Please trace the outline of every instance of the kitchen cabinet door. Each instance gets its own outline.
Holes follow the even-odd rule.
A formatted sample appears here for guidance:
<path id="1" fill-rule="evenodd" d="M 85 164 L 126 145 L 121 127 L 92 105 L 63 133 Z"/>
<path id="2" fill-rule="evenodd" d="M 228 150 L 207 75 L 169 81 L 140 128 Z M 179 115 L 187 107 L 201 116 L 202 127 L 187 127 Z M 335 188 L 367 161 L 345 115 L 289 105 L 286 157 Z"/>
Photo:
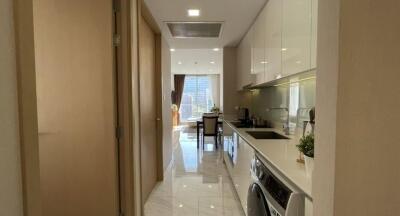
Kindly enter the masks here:
<path id="1" fill-rule="evenodd" d="M 247 143 L 238 135 L 237 144 L 237 158 L 236 163 L 233 169 L 232 178 L 238 195 L 243 208 L 246 213 L 247 211 L 247 198 L 248 190 L 251 180 L 251 175 L 250 171 L 251 165 L 251 161 L 254 156 L 254 151 L 252 147 Z"/>
<path id="2" fill-rule="evenodd" d="M 265 82 L 268 82 L 278 78 L 281 76 L 282 64 L 281 52 L 282 40 L 282 32 L 281 34 L 282 26 L 282 0 L 269 0 L 267 4 L 264 9 L 266 14 L 265 17 L 266 40 L 265 45 L 265 60 L 266 64 L 265 77 Z"/>
<path id="3" fill-rule="evenodd" d="M 311 59 L 311 5 L 312 0 L 283 0 L 282 21 L 282 75 L 286 76 L 309 70 L 311 67 L 310 59 Z"/>
<path id="4" fill-rule="evenodd" d="M 249 30 L 238 46 L 237 61 L 237 91 L 242 90 L 244 86 L 252 85 L 254 81 L 254 76 L 252 73 L 252 43 L 253 31 Z"/>
<path id="5" fill-rule="evenodd" d="M 234 164 L 233 159 L 231 156 L 233 152 L 235 146 L 237 146 L 237 136 L 229 125 L 225 122 L 223 124 L 223 150 L 224 148 L 223 155 L 225 164 L 227 168 L 229 174 L 232 175 L 233 173 L 233 166 Z"/>
<path id="6" fill-rule="evenodd" d="M 253 67 L 254 71 L 253 72 L 255 75 L 255 85 L 264 83 L 265 77 L 264 78 L 265 66 L 265 10 L 262 10 L 262 11 L 257 18 L 255 24 L 254 22 L 253 49 Z"/>
<path id="7" fill-rule="evenodd" d="M 317 51 L 317 41 L 318 13 L 318 0 L 311 0 L 311 16 L 312 14 L 311 23 L 311 61 L 310 65 L 311 64 L 310 68 L 313 69 L 317 67 L 316 61 Z"/>

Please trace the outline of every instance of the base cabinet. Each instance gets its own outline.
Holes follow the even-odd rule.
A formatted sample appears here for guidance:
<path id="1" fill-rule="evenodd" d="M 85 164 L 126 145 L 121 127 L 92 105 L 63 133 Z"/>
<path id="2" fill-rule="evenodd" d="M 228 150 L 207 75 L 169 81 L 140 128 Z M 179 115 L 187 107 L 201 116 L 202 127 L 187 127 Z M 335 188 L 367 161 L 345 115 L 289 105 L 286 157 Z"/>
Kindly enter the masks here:
<path id="1" fill-rule="evenodd" d="M 224 122 L 224 143 L 224 161 L 235 188 L 237 194 L 240 200 L 243 210 L 247 216 L 247 205 L 248 189 L 252 182 L 251 171 L 251 163 L 255 155 L 255 150 L 246 141 L 241 138 L 235 130 L 228 124 Z M 313 216 L 313 205 L 312 201 L 306 198 L 305 200 L 304 216 Z"/>
<path id="2" fill-rule="evenodd" d="M 238 134 L 234 132 L 229 136 L 225 136 L 224 132 L 224 160 L 227 168 L 230 175 L 244 211 L 247 216 L 247 197 L 249 185 L 251 184 L 251 175 L 250 170 L 251 166 L 251 162 L 254 156 L 254 151 Z"/>

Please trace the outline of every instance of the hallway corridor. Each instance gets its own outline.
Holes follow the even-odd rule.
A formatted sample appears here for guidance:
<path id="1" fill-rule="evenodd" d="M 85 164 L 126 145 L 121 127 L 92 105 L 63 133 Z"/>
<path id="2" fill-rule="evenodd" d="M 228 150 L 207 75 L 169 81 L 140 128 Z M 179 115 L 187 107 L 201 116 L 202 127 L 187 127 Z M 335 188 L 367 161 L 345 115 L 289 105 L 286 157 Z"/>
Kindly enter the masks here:
<path id="1" fill-rule="evenodd" d="M 206 147 L 204 151 L 197 151 L 196 144 L 196 134 L 195 129 L 183 128 L 174 132 L 174 157 L 172 165 L 167 172 L 164 181 L 159 183 L 152 192 L 148 200 L 145 205 L 145 216 L 218 216 L 224 215 L 228 216 L 244 216 L 240 203 L 237 197 L 223 161 L 223 152 L 220 147 L 217 152 L 214 149 L 214 143 L 212 138 L 206 138 Z"/>

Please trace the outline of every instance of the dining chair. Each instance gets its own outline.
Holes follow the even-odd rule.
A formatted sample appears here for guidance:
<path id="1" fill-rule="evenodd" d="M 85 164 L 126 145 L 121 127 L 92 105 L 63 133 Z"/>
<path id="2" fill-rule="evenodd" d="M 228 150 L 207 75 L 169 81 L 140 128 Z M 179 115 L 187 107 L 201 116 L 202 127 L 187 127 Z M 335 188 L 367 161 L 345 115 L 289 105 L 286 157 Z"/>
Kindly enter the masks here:
<path id="1" fill-rule="evenodd" d="M 218 118 L 218 114 L 214 113 L 203 113 L 202 117 L 203 116 L 209 117 L 213 117 L 217 116 Z"/>
<path id="2" fill-rule="evenodd" d="M 206 136 L 212 136 L 214 137 L 216 149 L 218 149 L 218 137 L 219 133 L 218 120 L 218 116 L 208 116 L 204 115 L 203 118 L 203 124 L 202 137 L 203 151 L 204 149 L 204 140 Z"/>

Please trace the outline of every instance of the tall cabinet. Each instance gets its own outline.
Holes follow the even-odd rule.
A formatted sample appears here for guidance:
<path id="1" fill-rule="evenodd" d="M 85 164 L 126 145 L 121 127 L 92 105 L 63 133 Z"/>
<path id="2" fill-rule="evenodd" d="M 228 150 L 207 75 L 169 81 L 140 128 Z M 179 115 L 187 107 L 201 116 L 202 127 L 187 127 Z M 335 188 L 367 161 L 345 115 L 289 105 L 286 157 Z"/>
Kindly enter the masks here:
<path id="1" fill-rule="evenodd" d="M 317 22 L 317 14 L 318 0 L 269 0 L 256 19 L 249 31 L 238 46 L 238 68 L 237 72 L 238 80 L 237 86 L 239 90 L 251 83 L 253 86 L 258 85 L 288 76 L 299 73 L 316 69 Z M 249 57 L 251 62 L 249 67 Z"/>
<path id="2" fill-rule="evenodd" d="M 255 84 L 254 83 L 254 77 L 252 73 L 253 69 L 252 60 L 252 54 L 253 32 L 253 28 L 251 28 L 246 34 L 239 45 L 237 49 L 237 90 L 239 91 L 243 89 L 243 87 L 251 85 Z"/>

